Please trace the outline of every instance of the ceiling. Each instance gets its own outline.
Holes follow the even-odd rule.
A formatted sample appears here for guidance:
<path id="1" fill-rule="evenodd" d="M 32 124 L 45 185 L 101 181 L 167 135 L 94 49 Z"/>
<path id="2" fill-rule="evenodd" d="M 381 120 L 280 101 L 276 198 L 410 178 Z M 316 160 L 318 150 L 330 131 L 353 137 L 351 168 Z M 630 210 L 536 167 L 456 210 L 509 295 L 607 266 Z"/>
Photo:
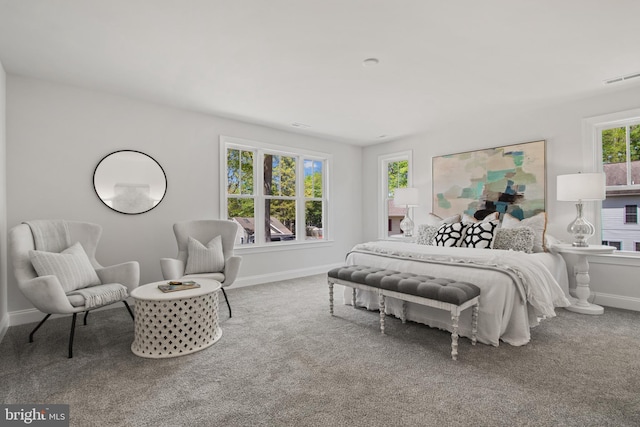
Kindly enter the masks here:
<path id="1" fill-rule="evenodd" d="M 640 79 L 604 86 L 604 79 L 640 72 L 640 34 L 637 23 L 640 1 L 634 0 L 273 0 L 0 0 L 0 60 L 7 72 L 114 93 L 197 111 L 360 145 L 373 144 L 423 132 L 477 112 L 556 103 L 640 84 Z M 366 68 L 362 61 L 376 57 L 380 63 Z"/>

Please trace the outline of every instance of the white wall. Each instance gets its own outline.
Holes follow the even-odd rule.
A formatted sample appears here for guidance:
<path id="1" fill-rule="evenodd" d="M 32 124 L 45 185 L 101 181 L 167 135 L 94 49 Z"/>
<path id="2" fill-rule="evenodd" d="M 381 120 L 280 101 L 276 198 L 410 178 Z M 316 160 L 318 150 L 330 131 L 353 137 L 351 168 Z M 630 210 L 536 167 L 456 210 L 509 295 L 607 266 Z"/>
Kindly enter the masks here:
<path id="1" fill-rule="evenodd" d="M 362 148 L 358 147 L 162 106 L 98 92 L 85 90 L 17 76 L 9 75 L 7 79 L 7 133 L 8 228 L 30 219 L 55 219 L 84 220 L 101 224 L 104 230 L 96 258 L 105 266 L 129 260 L 138 260 L 141 265 L 141 283 L 162 280 L 159 258 L 176 256 L 177 251 L 172 225 L 179 220 L 219 218 L 219 135 L 226 135 L 273 144 L 298 147 L 333 154 L 331 188 L 335 221 L 332 225 L 334 244 L 320 247 L 245 254 L 240 275 L 240 285 L 284 278 L 288 275 L 302 275 L 344 261 L 345 253 L 362 238 L 361 163 Z M 166 197 L 154 210 L 140 215 L 119 214 L 105 206 L 95 194 L 92 182 L 94 168 L 106 154 L 121 149 L 139 150 L 155 158 L 165 170 L 168 181 Z M 15 286 L 15 280 L 10 277 L 8 293 L 8 310 L 18 318 L 19 311 L 32 308 Z"/>
<path id="2" fill-rule="evenodd" d="M 0 61 L 0 341 L 1 341 L 9 325 L 9 319 L 7 297 L 7 264 L 6 249 L 7 245 L 6 240 L 7 221 L 6 198 L 6 74 Z"/>
<path id="3" fill-rule="evenodd" d="M 472 116 L 459 117 L 456 123 L 447 123 L 427 133 L 392 142 L 365 148 L 363 155 L 363 208 L 365 212 L 377 212 L 377 156 L 407 150 L 413 150 L 413 185 L 419 188 L 423 199 L 421 207 L 414 209 L 415 221 L 418 225 L 431 210 L 431 162 L 433 156 L 545 139 L 547 143 L 547 210 L 549 219 L 548 232 L 561 239 L 571 241 L 566 232 L 566 225 L 576 216 L 573 203 L 556 201 L 555 181 L 558 174 L 575 173 L 583 170 L 582 119 L 614 112 L 629 110 L 640 107 L 640 87 L 622 86 L 614 92 L 604 90 L 597 96 L 545 107 L 532 105 L 528 107 L 504 106 L 497 108 L 489 108 Z M 640 273 L 640 265 L 619 269 L 617 265 L 592 263 L 592 272 L 599 278 L 616 276 L 616 281 L 621 285 L 614 291 L 626 298 L 640 298 L 640 285 L 635 282 Z M 376 239 L 377 219 L 374 215 L 364 218 L 364 236 L 366 240 Z M 609 290 L 606 280 L 594 280 L 591 289 L 604 294 Z M 640 299 L 636 308 L 640 310 Z"/>

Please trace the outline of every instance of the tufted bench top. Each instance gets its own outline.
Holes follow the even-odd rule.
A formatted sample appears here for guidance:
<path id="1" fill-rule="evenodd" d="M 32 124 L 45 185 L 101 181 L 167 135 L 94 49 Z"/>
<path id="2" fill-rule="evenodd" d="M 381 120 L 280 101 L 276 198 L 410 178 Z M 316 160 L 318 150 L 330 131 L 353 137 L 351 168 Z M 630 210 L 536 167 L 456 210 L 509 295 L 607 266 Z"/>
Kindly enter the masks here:
<path id="1" fill-rule="evenodd" d="M 426 275 L 418 275 L 410 273 L 402 273 L 397 271 L 359 265 L 337 267 L 328 272 L 329 277 L 346 281 L 358 283 L 369 286 L 444 302 L 453 304 L 460 305 L 480 295 L 480 288 L 470 283 L 443 278 L 437 278 Z"/>

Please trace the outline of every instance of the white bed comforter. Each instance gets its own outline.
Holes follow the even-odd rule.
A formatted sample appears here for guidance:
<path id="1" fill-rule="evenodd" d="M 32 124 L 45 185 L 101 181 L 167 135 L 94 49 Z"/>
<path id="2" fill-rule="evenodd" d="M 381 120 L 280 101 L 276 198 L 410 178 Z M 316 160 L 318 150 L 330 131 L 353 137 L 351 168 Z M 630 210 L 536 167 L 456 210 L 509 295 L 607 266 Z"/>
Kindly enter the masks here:
<path id="1" fill-rule="evenodd" d="M 478 324 L 478 341 L 497 346 L 501 340 L 512 345 L 524 345 L 530 341 L 530 328 L 537 325 L 540 319 L 555 316 L 555 308 L 570 305 L 566 264 L 560 255 L 548 253 L 527 254 L 520 252 L 489 249 L 461 248 L 451 248 L 387 241 L 357 244 L 347 256 L 347 264 L 352 265 L 358 264 L 438 277 L 443 277 L 473 283 L 481 288 Z M 451 325 L 450 312 L 410 303 L 407 307 L 407 319 L 450 331 Z M 356 305 L 378 310 L 378 297 L 370 292 L 358 291 Z M 469 337 L 471 333 L 471 310 L 465 310 L 460 317 L 460 335 Z M 389 298 L 386 305 L 387 313 L 400 317 L 402 306 L 401 301 Z M 351 290 L 345 287 L 345 303 L 351 303 Z"/>

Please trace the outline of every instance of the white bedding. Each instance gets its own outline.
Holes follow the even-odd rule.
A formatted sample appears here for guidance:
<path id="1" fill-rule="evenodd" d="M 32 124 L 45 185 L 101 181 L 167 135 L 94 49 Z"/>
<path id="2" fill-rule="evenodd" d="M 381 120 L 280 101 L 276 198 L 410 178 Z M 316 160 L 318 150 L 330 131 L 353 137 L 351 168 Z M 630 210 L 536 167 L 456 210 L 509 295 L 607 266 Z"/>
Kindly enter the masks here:
<path id="1" fill-rule="evenodd" d="M 380 241 L 356 245 L 347 256 L 347 265 L 357 264 L 465 281 L 475 284 L 481 288 L 478 324 L 478 341 L 497 346 L 500 340 L 515 346 L 524 345 L 530 341 L 530 328 L 539 324 L 540 319 L 555 316 L 555 307 L 564 307 L 570 305 L 566 264 L 560 254 L 542 253 L 527 254 L 520 252 L 489 249 L 463 248 L 457 247 L 451 248 L 390 241 Z M 451 321 L 449 312 L 415 304 L 407 303 L 407 319 L 450 331 Z M 356 305 L 373 310 L 378 309 L 378 297 L 372 292 L 358 291 Z M 471 333 L 471 310 L 465 310 L 460 317 L 460 335 L 469 337 Z M 386 313 L 400 317 L 402 302 L 388 297 L 386 304 Z M 351 288 L 344 288 L 345 304 L 351 304 Z"/>

